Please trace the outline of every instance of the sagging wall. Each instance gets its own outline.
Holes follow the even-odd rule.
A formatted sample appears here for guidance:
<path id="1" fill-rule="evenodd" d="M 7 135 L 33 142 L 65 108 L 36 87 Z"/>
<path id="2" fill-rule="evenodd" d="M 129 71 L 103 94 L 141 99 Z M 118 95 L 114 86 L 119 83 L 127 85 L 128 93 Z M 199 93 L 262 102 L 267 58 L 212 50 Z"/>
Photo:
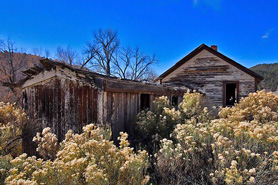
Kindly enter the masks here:
<path id="1" fill-rule="evenodd" d="M 239 98 L 248 96 L 249 93 L 255 91 L 256 84 L 255 83 L 255 78 L 246 73 L 232 65 L 219 58 L 206 50 L 203 50 L 187 62 L 171 73 L 169 75 L 162 79 L 162 83 L 168 83 L 177 85 L 181 86 L 183 85 L 199 91 L 205 94 L 208 98 L 211 106 L 223 106 L 223 85 L 225 81 L 232 81 L 239 82 Z"/>

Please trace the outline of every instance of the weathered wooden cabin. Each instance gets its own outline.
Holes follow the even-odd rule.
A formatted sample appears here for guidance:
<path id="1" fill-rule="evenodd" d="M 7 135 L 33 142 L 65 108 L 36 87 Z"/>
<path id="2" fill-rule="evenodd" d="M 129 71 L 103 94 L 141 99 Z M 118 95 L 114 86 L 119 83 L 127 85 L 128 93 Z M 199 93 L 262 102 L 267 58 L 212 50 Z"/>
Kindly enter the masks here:
<path id="1" fill-rule="evenodd" d="M 81 69 L 58 62 L 47 59 L 41 60 L 40 64 L 25 71 L 27 78 L 19 82 L 23 95 L 23 106 L 25 110 L 31 118 L 40 118 L 42 122 L 42 127 L 51 127 L 53 132 L 57 135 L 59 140 L 63 139 L 66 132 L 71 129 L 77 132 L 81 132 L 83 126 L 89 123 L 94 123 L 103 124 L 107 123 L 111 124 L 113 136 L 115 142 L 120 131 L 124 131 L 131 134 L 134 132 L 133 123 L 136 115 L 139 111 L 147 108 L 152 110 L 155 97 L 164 95 L 168 96 L 172 104 L 177 104 L 182 101 L 182 96 L 188 89 L 192 90 L 194 89 L 206 95 L 206 102 L 208 107 L 215 106 L 231 106 L 242 97 L 248 96 L 249 93 L 256 91 L 257 85 L 262 79 L 262 77 L 231 59 L 217 51 L 217 46 L 208 47 L 207 45 L 202 44 L 157 78 L 157 84 L 149 84 L 102 75 L 85 69 Z"/>
<path id="2" fill-rule="evenodd" d="M 21 81 L 19 85 L 22 89 L 23 97 L 23 107 L 30 117 L 35 118 L 40 118 L 42 122 L 42 127 L 50 127 L 55 134 L 57 134 L 59 140 L 63 139 L 66 132 L 71 129 L 77 132 L 81 132 L 83 126 L 89 123 L 94 123 L 103 124 L 107 123 L 111 124 L 114 142 L 121 130 L 129 133 L 133 133 L 133 128 L 132 124 L 136 115 L 140 110 L 148 108 L 152 110 L 154 97 L 165 95 L 171 97 L 182 96 L 187 90 L 187 88 L 181 87 L 179 88 L 156 84 L 147 84 L 129 80 L 120 79 L 103 75 L 87 70 L 81 69 L 58 62 L 45 59 L 40 61 L 40 64 L 23 72 L 28 77 Z"/>
<path id="3" fill-rule="evenodd" d="M 158 77 L 156 81 L 162 84 L 167 84 L 176 86 L 187 87 L 191 89 L 195 89 L 205 94 L 208 100 L 207 105 L 208 107 L 215 106 L 232 106 L 234 103 L 239 101 L 241 97 L 246 97 L 248 94 L 257 90 L 257 85 L 263 78 L 259 75 L 217 51 L 217 46 L 214 45 L 210 47 L 204 44 L 202 44 Z"/>

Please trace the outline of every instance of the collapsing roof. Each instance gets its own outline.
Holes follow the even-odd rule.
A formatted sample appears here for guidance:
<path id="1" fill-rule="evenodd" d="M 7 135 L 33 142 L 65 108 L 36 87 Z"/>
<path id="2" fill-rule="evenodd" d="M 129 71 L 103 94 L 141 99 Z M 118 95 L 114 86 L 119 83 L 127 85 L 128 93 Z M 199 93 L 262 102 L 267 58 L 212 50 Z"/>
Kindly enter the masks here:
<path id="1" fill-rule="evenodd" d="M 154 84 L 148 83 L 144 83 L 132 80 L 122 79 L 115 77 L 113 77 L 96 73 L 87 69 L 81 69 L 77 66 L 71 66 L 67 64 L 47 59 L 40 60 L 40 64 L 33 67 L 23 72 L 27 77 L 20 81 L 16 84 L 5 84 L 10 85 L 22 87 L 26 81 L 36 78 L 36 75 L 46 71 L 56 70 L 58 68 L 67 69 L 76 74 L 80 76 L 84 80 L 88 83 L 92 83 L 101 90 L 113 92 L 127 92 L 134 93 L 167 94 L 171 93 L 178 94 L 183 94 L 190 88 L 184 87 L 175 87 L 167 85 Z"/>

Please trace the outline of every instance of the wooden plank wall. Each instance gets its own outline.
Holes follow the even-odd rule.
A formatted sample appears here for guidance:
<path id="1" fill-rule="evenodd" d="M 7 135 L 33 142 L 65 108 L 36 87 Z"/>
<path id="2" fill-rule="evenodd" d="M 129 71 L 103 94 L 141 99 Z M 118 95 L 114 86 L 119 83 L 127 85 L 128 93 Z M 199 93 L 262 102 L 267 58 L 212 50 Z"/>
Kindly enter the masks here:
<path id="1" fill-rule="evenodd" d="M 124 92 L 106 92 L 99 90 L 85 82 L 80 82 L 58 77 L 56 77 L 49 80 L 38 83 L 28 87 L 23 90 L 24 97 L 23 102 L 26 111 L 31 118 L 40 118 L 42 121 L 42 128 L 50 127 L 57 136 L 59 141 L 63 140 L 66 133 L 70 128 L 75 132 L 81 132 L 83 126 L 90 123 L 107 124 L 105 123 L 111 124 L 113 136 L 113 140 L 117 143 L 117 138 L 121 131 L 129 133 L 130 137 L 132 137 L 134 132 L 134 124 L 136 116 L 140 111 L 140 101 L 141 93 Z M 150 110 L 153 110 L 153 102 L 155 98 L 161 95 L 154 94 L 150 94 Z"/>
<path id="2" fill-rule="evenodd" d="M 80 83 L 69 80 L 63 79 L 52 78 L 52 79 L 30 87 L 24 89 L 23 93 L 24 95 L 23 102 L 23 106 L 28 114 L 31 118 L 40 118 L 42 121 L 42 128 L 46 127 L 50 127 L 57 136 L 60 141 L 64 138 L 66 132 L 71 129 L 75 132 L 82 132 L 82 127 L 89 123 L 98 123 L 98 90 L 89 85 L 85 83 Z"/>
<path id="3" fill-rule="evenodd" d="M 140 94 L 134 93 L 128 93 L 108 92 L 104 92 L 103 105 L 104 111 L 103 119 L 105 123 L 110 123 L 112 128 L 113 138 L 114 141 L 117 141 L 118 133 L 122 131 L 129 133 L 131 136 L 134 131 L 133 123 L 134 123 L 136 115 L 139 113 L 140 109 Z"/>

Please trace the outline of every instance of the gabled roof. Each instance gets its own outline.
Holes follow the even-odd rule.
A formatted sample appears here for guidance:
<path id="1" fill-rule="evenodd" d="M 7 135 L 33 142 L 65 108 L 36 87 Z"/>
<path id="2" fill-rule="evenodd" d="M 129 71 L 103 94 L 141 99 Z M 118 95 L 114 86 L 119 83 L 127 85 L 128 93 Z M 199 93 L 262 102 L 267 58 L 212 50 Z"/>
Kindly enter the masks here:
<path id="1" fill-rule="evenodd" d="M 200 46 L 195 49 L 183 58 L 170 68 L 158 77 L 155 81 L 162 79 L 167 76 L 175 70 L 181 66 L 199 53 L 204 49 L 222 59 L 228 63 L 234 66 L 250 75 L 254 77 L 260 81 L 264 78 L 251 70 L 243 66 L 235 61 L 231 59 L 219 52 L 204 44 L 201 44 Z"/>

